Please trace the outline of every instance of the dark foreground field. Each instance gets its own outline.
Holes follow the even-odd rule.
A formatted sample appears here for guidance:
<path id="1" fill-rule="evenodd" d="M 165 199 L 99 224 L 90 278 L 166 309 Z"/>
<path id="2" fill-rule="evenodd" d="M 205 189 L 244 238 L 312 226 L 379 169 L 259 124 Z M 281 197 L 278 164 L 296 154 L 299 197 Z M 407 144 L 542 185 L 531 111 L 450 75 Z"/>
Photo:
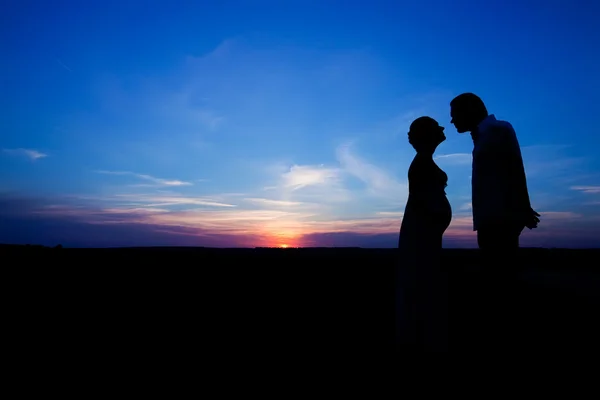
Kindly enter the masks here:
<path id="1" fill-rule="evenodd" d="M 4 286 L 8 289 L 6 329 L 30 350 L 40 352 L 75 352 L 83 357 L 114 352 L 147 356 L 168 352 L 191 355 L 219 353 L 224 357 L 242 352 L 257 354 L 324 354 L 331 351 L 353 354 L 366 351 L 375 354 L 394 351 L 394 267 L 397 261 L 397 251 L 385 249 L 215 249 L 189 248 L 72 249 L 2 246 L 0 252 Z M 600 271 L 598 250 L 568 250 L 522 249 L 517 284 L 514 289 L 518 307 L 509 323 L 519 339 L 511 348 L 516 351 L 598 351 L 600 338 Z M 484 288 L 478 278 L 478 252 L 474 250 L 443 250 L 450 288 L 451 349 L 469 351 L 470 339 L 487 307 L 477 296 Z M 503 338 L 495 337 L 487 343 L 492 350 Z"/>

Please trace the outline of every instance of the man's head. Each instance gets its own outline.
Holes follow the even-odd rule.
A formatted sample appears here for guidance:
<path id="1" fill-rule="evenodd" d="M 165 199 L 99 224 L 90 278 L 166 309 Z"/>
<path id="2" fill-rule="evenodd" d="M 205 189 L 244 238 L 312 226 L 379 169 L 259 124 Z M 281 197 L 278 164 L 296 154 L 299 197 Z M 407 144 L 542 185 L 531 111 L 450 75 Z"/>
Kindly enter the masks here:
<path id="1" fill-rule="evenodd" d="M 451 111 L 451 122 L 455 127 L 459 133 L 463 133 L 474 130 L 480 122 L 488 116 L 488 112 L 482 100 L 476 95 L 472 93 L 464 93 L 454 98 L 450 103 Z"/>

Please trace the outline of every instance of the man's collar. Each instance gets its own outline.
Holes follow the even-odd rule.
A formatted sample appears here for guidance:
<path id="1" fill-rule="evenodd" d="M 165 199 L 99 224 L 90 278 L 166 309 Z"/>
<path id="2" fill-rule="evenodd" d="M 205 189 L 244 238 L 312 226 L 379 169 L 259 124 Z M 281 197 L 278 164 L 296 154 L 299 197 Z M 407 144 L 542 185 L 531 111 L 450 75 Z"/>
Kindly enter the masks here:
<path id="1" fill-rule="evenodd" d="M 495 116 L 492 114 L 490 114 L 479 123 L 476 128 L 472 131 L 471 132 L 471 136 L 474 143 L 478 140 L 482 131 L 484 132 L 487 126 L 491 123 L 495 122 L 496 120 Z"/>
<path id="2" fill-rule="evenodd" d="M 478 125 L 476 130 L 480 133 L 480 132 L 484 131 L 487 126 L 491 123 L 492 123 L 496 121 L 495 115 L 493 114 L 489 114 L 488 116 L 481 121 Z"/>
<path id="3" fill-rule="evenodd" d="M 484 132 L 489 124 L 496 122 L 496 118 L 494 114 L 490 114 L 481 121 L 471 132 L 471 138 L 473 139 L 473 143 L 477 142 L 477 141 L 481 135 L 481 132 Z"/>

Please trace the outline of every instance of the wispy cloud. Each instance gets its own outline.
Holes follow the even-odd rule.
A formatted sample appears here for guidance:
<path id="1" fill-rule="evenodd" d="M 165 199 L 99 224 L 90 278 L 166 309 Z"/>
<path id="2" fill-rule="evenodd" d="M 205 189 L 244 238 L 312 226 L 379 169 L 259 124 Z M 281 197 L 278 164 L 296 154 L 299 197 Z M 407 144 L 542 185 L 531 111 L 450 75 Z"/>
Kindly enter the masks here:
<path id="1" fill-rule="evenodd" d="M 377 212 L 376 215 L 388 217 L 402 217 L 404 214 L 404 212 Z"/>
<path id="2" fill-rule="evenodd" d="M 583 193 L 586 195 L 592 195 L 586 198 L 592 197 L 592 201 L 587 201 L 583 203 L 583 205 L 592 206 L 600 205 L 600 200 L 598 196 L 596 196 L 600 194 L 600 186 L 594 185 L 586 185 L 582 186 L 571 186 L 570 189 L 578 192 Z"/>
<path id="3" fill-rule="evenodd" d="M 471 211 L 472 209 L 472 203 L 470 202 L 464 204 L 459 207 L 459 210 L 467 211 Z"/>
<path id="4" fill-rule="evenodd" d="M 56 60 L 58 64 L 66 70 L 70 72 L 73 72 L 73 70 L 66 65 L 59 59 L 57 58 Z"/>
<path id="5" fill-rule="evenodd" d="M 584 192 L 582 193 L 596 194 L 600 193 L 600 186 L 572 186 L 571 189 L 577 191 Z"/>
<path id="6" fill-rule="evenodd" d="M 568 152 L 572 146 L 564 145 L 535 145 L 521 147 L 525 166 L 528 178 L 546 178 L 554 180 L 566 177 L 572 177 L 581 173 L 578 169 L 582 168 L 588 160 L 585 157 L 574 155 Z"/>
<path id="7" fill-rule="evenodd" d="M 306 203 L 301 202 L 287 201 L 261 198 L 245 198 L 244 200 L 248 202 L 253 203 L 258 205 L 276 207 L 291 207 L 300 206 Z"/>
<path id="8" fill-rule="evenodd" d="M 384 197 L 400 201 L 405 200 L 408 191 L 407 185 L 398 181 L 386 171 L 381 168 L 374 165 L 359 157 L 351 151 L 351 144 L 344 144 L 337 148 L 337 157 L 344 171 L 352 175 L 364 183 L 367 187 L 369 194 L 380 197 Z"/>
<path id="9" fill-rule="evenodd" d="M 148 207 L 153 208 L 157 207 L 178 206 L 186 205 L 191 206 L 227 207 L 236 207 L 236 205 L 221 202 L 211 197 L 184 196 L 175 194 L 167 194 L 163 195 L 157 194 L 122 194 L 113 196 L 113 200 L 126 201 L 133 205 L 143 205 L 147 208 Z"/>
<path id="10" fill-rule="evenodd" d="M 445 154 L 439 155 L 433 158 L 441 164 L 448 165 L 470 165 L 472 161 L 472 155 L 468 153 L 456 153 L 452 154 Z"/>
<path id="11" fill-rule="evenodd" d="M 268 196 L 260 196 L 263 200 L 257 200 L 258 196 L 253 196 L 253 204 L 273 208 L 287 207 L 290 211 L 309 211 L 315 214 L 315 220 L 332 219 L 344 220 L 349 218 L 380 217 L 384 214 L 373 214 L 377 212 L 388 212 L 397 213 L 406 200 L 408 191 L 407 185 L 398 181 L 384 169 L 367 161 L 352 151 L 350 143 L 337 147 L 335 153 L 339 163 L 332 165 L 297 165 L 287 166 L 279 164 L 267 169 L 278 177 L 274 185 L 263 187 L 263 194 L 268 192 Z"/>
<path id="12" fill-rule="evenodd" d="M 340 175 L 340 170 L 335 168 L 328 168 L 323 166 L 297 165 L 293 165 L 289 170 L 282 175 L 283 186 L 292 190 L 297 190 L 309 186 L 315 186 L 333 184 L 338 183 Z"/>
<path id="13" fill-rule="evenodd" d="M 321 165 L 299 165 L 295 164 L 289 167 L 281 166 L 274 169 L 276 176 L 275 185 L 264 187 L 264 190 L 270 193 L 269 198 L 273 200 L 289 203 L 304 203 L 301 205 L 295 205 L 294 208 L 306 208 L 308 204 L 317 205 L 324 210 L 331 204 L 335 203 L 346 202 L 351 199 L 351 194 L 344 185 L 343 178 L 343 172 L 340 168 L 336 167 Z"/>
<path id="14" fill-rule="evenodd" d="M 44 153 L 38 151 L 34 149 L 18 148 L 16 149 L 3 149 L 3 152 L 13 155 L 22 156 L 26 157 L 33 161 L 43 158 L 47 157 L 48 155 Z"/>
<path id="15" fill-rule="evenodd" d="M 151 182 L 157 186 L 189 186 L 193 183 L 184 181 L 158 178 L 145 174 L 140 174 L 132 172 L 126 171 L 115 171 L 97 170 L 96 173 L 112 175 L 131 176 L 143 180 Z M 142 186 L 141 184 L 137 186 Z"/>
<path id="16" fill-rule="evenodd" d="M 582 214 L 577 213 L 569 211 L 540 211 L 540 220 L 571 220 L 581 218 Z"/>

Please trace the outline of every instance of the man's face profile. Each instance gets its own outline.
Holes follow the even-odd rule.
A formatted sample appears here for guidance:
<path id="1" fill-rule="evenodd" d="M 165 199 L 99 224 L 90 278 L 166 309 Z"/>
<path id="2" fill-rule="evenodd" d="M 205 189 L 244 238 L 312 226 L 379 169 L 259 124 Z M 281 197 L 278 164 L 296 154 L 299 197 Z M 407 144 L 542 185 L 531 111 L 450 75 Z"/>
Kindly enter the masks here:
<path id="1" fill-rule="evenodd" d="M 455 127 L 458 133 L 464 133 L 468 131 L 467 123 L 467 119 L 465 113 L 461 110 L 456 107 L 451 107 L 451 122 Z"/>

